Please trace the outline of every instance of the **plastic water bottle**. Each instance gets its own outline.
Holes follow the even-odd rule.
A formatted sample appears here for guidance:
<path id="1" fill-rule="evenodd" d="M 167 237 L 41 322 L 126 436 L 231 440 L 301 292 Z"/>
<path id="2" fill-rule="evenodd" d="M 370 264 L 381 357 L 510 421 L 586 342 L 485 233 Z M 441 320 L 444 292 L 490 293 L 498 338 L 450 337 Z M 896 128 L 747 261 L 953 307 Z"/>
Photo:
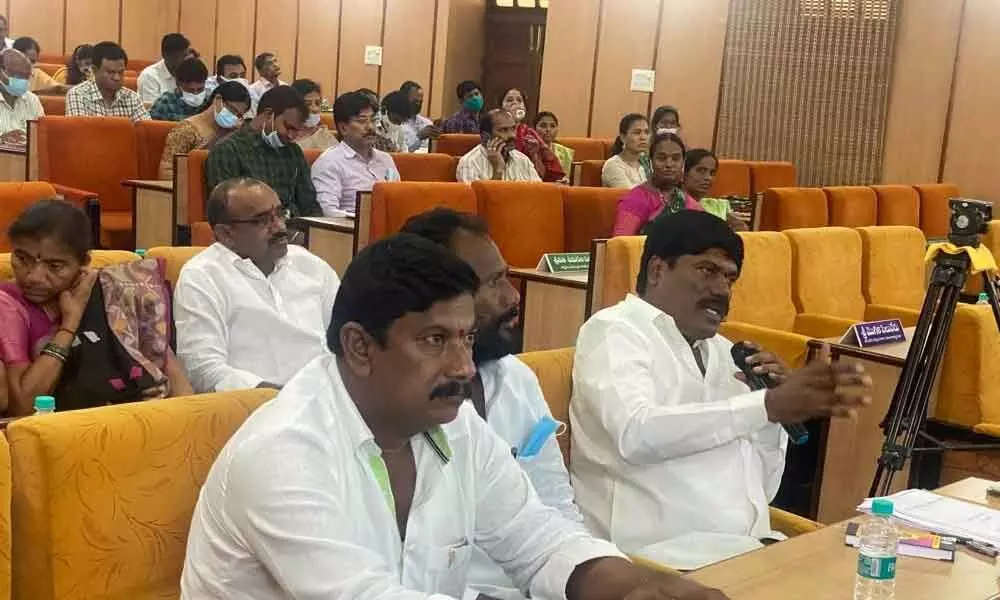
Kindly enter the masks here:
<path id="1" fill-rule="evenodd" d="M 892 521 L 893 505 L 891 501 L 886 499 L 875 499 L 872 504 L 872 515 L 861 524 L 858 533 L 860 545 L 854 594 L 854 600 L 893 600 L 894 596 L 898 534 Z"/>
<path id="2" fill-rule="evenodd" d="M 36 396 L 34 400 L 34 414 L 38 415 L 41 414 L 50 414 L 55 412 L 55 398 L 52 396 Z"/>

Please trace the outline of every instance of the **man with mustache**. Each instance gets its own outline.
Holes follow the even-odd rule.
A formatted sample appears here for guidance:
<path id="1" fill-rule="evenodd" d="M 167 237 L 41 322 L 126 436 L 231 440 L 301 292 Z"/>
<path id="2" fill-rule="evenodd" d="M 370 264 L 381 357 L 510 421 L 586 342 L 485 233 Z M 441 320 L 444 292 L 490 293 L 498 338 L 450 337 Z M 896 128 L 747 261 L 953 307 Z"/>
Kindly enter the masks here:
<path id="1" fill-rule="evenodd" d="M 609 542 L 591 537 L 541 501 L 511 455 L 509 446 L 490 430 L 466 400 L 475 372 L 471 354 L 475 335 L 475 295 L 480 283 L 473 269 L 446 249 L 411 234 L 397 234 L 364 248 L 346 269 L 326 338 L 332 354 L 316 358 L 292 378 L 275 399 L 256 410 L 227 443 L 209 473 L 193 515 L 181 584 L 181 599 L 412 599 L 441 600 L 460 598 L 466 586 L 472 546 L 480 546 L 535 598 L 578 600 L 725 600 L 721 593 L 676 576 L 657 575 L 632 566 Z"/>
<path id="2" fill-rule="evenodd" d="M 437 208 L 410 219 L 402 228 L 403 232 L 413 233 L 447 248 L 473 268 L 481 283 L 475 297 L 477 337 L 472 351 L 477 373 L 471 382 L 472 390 L 471 399 L 476 411 L 517 455 L 541 421 L 552 417 L 538 381 L 533 372 L 513 354 L 519 345 L 518 330 L 520 295 L 508 278 L 508 266 L 489 234 L 486 224 L 480 218 L 445 208 Z M 573 492 L 555 434 L 549 436 L 537 456 L 518 456 L 519 464 L 528 476 L 543 503 L 558 510 L 569 522 L 582 523 L 582 515 L 573 500 Z M 475 550 L 466 598 L 474 598 L 478 592 L 506 600 L 522 600 L 524 596 L 496 564 L 477 546 Z"/>
<path id="3" fill-rule="evenodd" d="M 494 109 L 484 113 L 480 119 L 480 133 L 482 142 L 463 156 L 459 161 L 457 169 L 457 180 L 466 183 L 483 180 L 542 182 L 530 158 L 515 148 L 515 138 L 516 122 L 508 112 L 502 109 Z"/>
<path id="4" fill-rule="evenodd" d="M 325 333 L 340 280 L 329 264 L 301 247 L 288 244 L 291 237 L 285 223 L 289 214 L 272 188 L 256 179 L 232 179 L 215 186 L 205 208 L 217 242 L 188 261 L 181 271 L 174 294 L 174 314 L 177 333 L 177 355 L 186 368 L 195 391 L 201 393 L 258 387 L 280 387 L 310 360 L 325 353 Z"/>
<path id="5" fill-rule="evenodd" d="M 820 360 L 790 374 L 775 355 L 760 351 L 748 360 L 755 372 L 774 379 L 775 389 L 750 392 L 731 355 L 732 343 L 717 333 L 728 312 L 732 286 L 739 276 L 743 258 L 743 242 L 725 222 L 705 212 L 681 211 L 651 223 L 637 280 L 637 294 L 592 316 L 580 331 L 576 347 L 571 408 L 572 439 L 571 474 L 577 501 L 591 530 L 626 550 L 687 570 L 760 545 L 758 539 L 773 538 L 767 510 L 782 480 L 787 436 L 781 426 L 817 417 L 844 416 L 869 403 L 871 380 L 858 365 Z"/>

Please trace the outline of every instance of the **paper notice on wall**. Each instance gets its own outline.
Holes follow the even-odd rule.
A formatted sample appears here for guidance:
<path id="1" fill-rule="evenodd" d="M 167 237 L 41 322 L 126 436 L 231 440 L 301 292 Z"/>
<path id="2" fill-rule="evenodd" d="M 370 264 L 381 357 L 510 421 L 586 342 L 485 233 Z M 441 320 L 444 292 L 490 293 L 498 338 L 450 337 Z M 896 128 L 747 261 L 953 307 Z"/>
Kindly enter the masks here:
<path id="1" fill-rule="evenodd" d="M 371 65 L 382 66 L 382 58 L 383 48 L 380 46 L 365 46 L 364 61 L 366 65 Z"/>
<path id="2" fill-rule="evenodd" d="M 655 71 L 646 69 L 633 69 L 631 72 L 631 80 L 630 89 L 634 92 L 638 92 L 653 93 L 655 86 Z"/>

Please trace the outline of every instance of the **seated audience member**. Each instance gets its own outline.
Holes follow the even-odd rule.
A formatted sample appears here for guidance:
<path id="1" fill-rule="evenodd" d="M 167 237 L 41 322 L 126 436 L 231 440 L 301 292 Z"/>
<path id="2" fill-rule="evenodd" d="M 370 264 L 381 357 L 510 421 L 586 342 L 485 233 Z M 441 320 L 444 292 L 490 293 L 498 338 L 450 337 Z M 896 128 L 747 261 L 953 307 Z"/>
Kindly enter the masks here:
<path id="1" fill-rule="evenodd" d="M 504 93 L 500 106 L 512 116 L 517 124 L 515 131 L 515 146 L 517 150 L 529 157 L 542 180 L 548 182 L 568 182 L 567 176 L 553 151 L 549 148 L 538 132 L 524 122 L 527 115 L 526 104 L 523 94 L 519 89 L 511 88 Z"/>
<path id="2" fill-rule="evenodd" d="M 391 142 L 393 148 L 392 152 L 405 153 L 409 152 L 402 123 L 406 120 L 410 106 L 405 95 L 398 90 L 389 93 L 382 100 L 380 108 L 380 122 L 382 126 L 382 135 Z"/>
<path id="3" fill-rule="evenodd" d="M 71 88 L 66 97 L 66 116 L 77 116 L 123 117 L 134 121 L 147 120 L 151 118 L 138 93 L 123 86 L 123 79 L 127 64 L 127 53 L 115 42 L 102 42 L 94 45 L 94 78 Z"/>
<path id="4" fill-rule="evenodd" d="M 529 181 L 542 181 L 530 159 L 515 148 L 514 134 L 515 124 L 513 117 L 503 109 L 494 109 L 483 114 L 480 127 L 483 141 L 463 156 L 459 161 L 457 169 L 457 181 L 468 183 L 480 180 Z"/>
<path id="5" fill-rule="evenodd" d="M 209 77 L 206 81 L 206 92 L 211 93 L 216 88 L 226 81 L 233 81 L 241 83 L 249 89 L 250 84 L 246 77 L 247 75 L 247 67 L 242 57 L 237 55 L 227 54 L 222 56 L 217 60 L 215 74 Z"/>
<path id="6" fill-rule="evenodd" d="M 479 84 L 469 79 L 458 84 L 456 91 L 458 97 L 462 104 L 462 108 L 442 123 L 441 128 L 442 133 L 457 133 L 474 134 L 479 132 L 480 119 L 484 106 L 484 99 Z"/>
<path id="7" fill-rule="evenodd" d="M 657 108 L 653 115 L 652 123 L 655 134 L 666 133 L 672 133 L 680 136 L 681 127 L 678 110 L 674 106 L 665 105 Z"/>
<path id="8" fill-rule="evenodd" d="M 192 394 L 191 388 L 169 345 L 169 317 L 168 294 L 158 261 L 146 260 L 112 266 L 99 271 L 89 268 L 90 221 L 80 209 L 61 200 L 41 200 L 24 211 L 11 225 L 7 233 L 13 248 L 11 259 L 15 282 L 0 283 L 0 359 L 5 367 L 9 405 L 5 408 L 8 416 L 32 415 L 35 396 L 55 395 L 58 411 L 162 397 Z"/>
<path id="9" fill-rule="evenodd" d="M 174 297 L 178 355 L 187 368 L 194 387 L 199 393 L 259 387 L 280 387 L 310 360 L 325 353 L 324 336 L 339 283 L 338 275 L 321 259 L 299 246 L 290 245 L 286 224 L 287 212 L 274 192 L 263 182 L 250 179 L 234 179 L 219 184 L 211 193 L 206 210 L 217 242 L 187 262 L 180 273 Z"/>
<path id="10" fill-rule="evenodd" d="M 13 49 L 18 50 L 27 57 L 32 66 L 30 86 L 32 92 L 39 95 L 64 95 L 70 87 L 60 83 L 46 72 L 36 66 L 40 52 L 40 47 L 37 41 L 30 37 L 19 37 L 13 44 Z"/>
<path id="11" fill-rule="evenodd" d="M 591 537 L 539 499 L 503 441 L 477 416 L 467 399 L 475 372 L 472 356 L 475 293 L 480 283 L 471 267 L 442 247 L 413 235 L 399 234 L 367 246 L 349 265 L 335 303 L 326 341 L 333 354 L 316 358 L 292 378 L 275 399 L 258 409 L 228 441 L 208 474 L 193 515 L 181 583 L 181 598 L 461 598 L 467 585 L 473 543 L 478 545 L 533 597 L 578 600 L 617 598 L 716 600 L 725 596 L 682 577 L 656 574 L 634 567 L 608 542 Z"/>
<path id="12" fill-rule="evenodd" d="M 325 216 L 341 216 L 355 213 L 358 192 L 371 190 L 375 183 L 381 181 L 399 181 L 399 174 L 389 154 L 375 148 L 375 120 L 377 108 L 370 96 L 359 92 L 350 92 L 337 98 L 333 107 L 335 124 L 342 143 L 325 151 L 312 166 L 311 174 L 320 207 Z"/>
<path id="13" fill-rule="evenodd" d="M 9 37 L 9 29 L 7 20 L 5 16 L 0 15 L 0 45 L 1 43 L 0 50 L 5 49 L 13 49 L 13 39 Z"/>
<path id="14" fill-rule="evenodd" d="M 441 207 L 409 219 L 401 232 L 415 234 L 447 248 L 472 267 L 481 283 L 474 297 L 477 335 L 472 351 L 477 372 L 472 381 L 472 403 L 477 412 L 514 452 L 520 450 L 543 419 L 551 419 L 551 414 L 537 379 L 533 372 L 513 354 L 517 347 L 520 295 L 508 278 L 508 266 L 489 234 L 485 222 L 476 217 Z M 528 476 L 543 503 L 558 510 L 567 520 L 582 523 L 582 516 L 574 502 L 568 473 L 554 432 L 536 456 L 522 456 L 519 464 Z M 510 578 L 476 545 L 467 585 L 475 592 L 498 598 L 523 598 Z"/>
<path id="15" fill-rule="evenodd" d="M 612 156 L 606 160 L 602 168 L 602 183 L 604 187 L 615 188 L 633 188 L 647 180 L 651 169 L 649 163 L 649 125 L 645 117 L 635 112 L 622 118 L 619 125 L 619 133 L 611 150 Z"/>
<path id="16" fill-rule="evenodd" d="M 429 148 L 429 140 L 438 138 L 441 133 L 441 128 L 435 126 L 431 120 L 421 114 L 424 100 L 424 91 L 420 84 L 413 81 L 407 81 L 402 84 L 400 91 L 405 94 L 410 105 L 407 119 L 403 123 L 405 141 L 409 152 L 427 152 Z"/>
<path id="17" fill-rule="evenodd" d="M 160 97 L 169 92 L 174 92 L 178 86 L 175 77 L 177 69 L 186 59 L 194 57 L 189 40 L 183 35 L 179 33 L 168 33 L 161 38 L 161 60 L 143 69 L 138 78 L 138 92 L 143 102 L 149 104 L 156 102 Z"/>
<path id="18" fill-rule="evenodd" d="M 747 361 L 756 373 L 772 378 L 776 388 L 751 392 L 731 355 L 732 343 L 717 332 L 728 311 L 732 286 L 739 276 L 743 258 L 743 242 L 724 222 L 704 212 L 682 211 L 654 222 L 646 240 L 636 286 L 637 293 L 591 317 L 579 331 L 573 373 L 571 470 L 576 498 L 591 531 L 628 551 L 686 569 L 689 557 L 712 554 L 722 536 L 750 547 L 760 547 L 756 539 L 781 536 L 770 531 L 768 506 L 782 479 L 787 436 L 780 425 L 802 422 L 810 418 L 847 415 L 869 402 L 871 380 L 858 365 L 821 359 L 791 373 L 769 352 L 759 351 Z"/>
<path id="19" fill-rule="evenodd" d="M 613 232 L 614 236 L 645 234 L 648 226 L 659 217 L 685 210 L 700 211 L 704 210 L 696 200 L 687 196 L 682 188 L 685 150 L 683 143 L 675 134 L 665 133 L 656 135 L 653 141 L 651 154 L 652 173 L 647 181 L 633 188 L 620 199 L 617 205 L 615 222 Z"/>
<path id="20" fill-rule="evenodd" d="M 167 121 L 181 121 L 201 112 L 204 107 L 207 94 L 205 82 L 208 76 L 207 68 L 200 59 L 190 58 L 182 62 L 174 71 L 177 88 L 163 94 L 150 108 L 150 113 L 153 119 Z"/>
<path id="21" fill-rule="evenodd" d="M 254 63 L 258 78 L 255 82 L 250 85 L 250 92 L 255 102 L 259 102 L 265 93 L 270 90 L 280 86 L 287 86 L 288 84 L 280 80 L 281 69 L 277 54 L 269 52 L 265 52 L 258 55 L 255 59 Z"/>
<path id="22" fill-rule="evenodd" d="M 330 131 L 322 122 L 321 117 L 323 101 L 321 87 L 311 79 L 298 79 L 290 85 L 302 95 L 306 104 L 309 114 L 304 124 L 306 131 L 306 135 L 295 142 L 303 149 L 325 150 L 338 144 L 338 140 L 334 132 Z"/>
<path id="23" fill-rule="evenodd" d="M 387 126 L 387 119 L 381 109 L 381 103 L 378 95 L 375 91 L 368 88 L 361 88 L 355 91 L 370 98 L 376 110 L 373 122 L 376 137 L 374 148 L 387 153 L 399 152 L 399 149 L 403 144 L 401 131 L 395 132 L 398 134 L 396 139 L 390 138 L 390 132 Z"/>
<path id="24" fill-rule="evenodd" d="M 251 102 L 249 92 L 246 87 L 235 81 L 225 81 L 214 90 L 205 109 L 200 113 L 184 120 L 171 130 L 166 139 L 159 167 L 159 180 L 172 180 L 174 172 L 174 157 L 178 154 L 185 154 L 197 149 L 211 150 L 216 144 L 236 131 L 242 125 L 244 117 L 250 110 Z"/>
<path id="25" fill-rule="evenodd" d="M 303 131 L 307 112 L 303 98 L 296 90 L 288 86 L 280 86 L 266 92 L 260 100 L 256 116 L 239 130 L 217 144 L 210 152 L 205 165 L 207 184 L 209 191 L 224 180 L 239 178 L 250 178 L 262 180 L 277 193 L 284 207 L 294 216 L 319 216 L 321 212 L 310 176 L 310 167 L 300 147 L 294 143 Z"/>
<path id="26" fill-rule="evenodd" d="M 709 192 L 714 182 L 718 166 L 718 160 L 714 153 L 706 149 L 690 149 L 685 154 L 683 187 L 686 197 L 686 202 L 696 201 L 708 212 L 726 221 L 736 231 L 748 230 L 746 224 L 731 212 L 728 200 L 721 198 L 709 198 Z"/>
<path id="27" fill-rule="evenodd" d="M 53 75 L 53 79 L 59 83 L 73 86 L 93 78 L 93 46 L 89 44 L 82 44 L 75 48 L 69 61 Z"/>
<path id="28" fill-rule="evenodd" d="M 534 121 L 534 127 L 544 142 L 555 155 L 561 166 L 565 174 L 569 175 L 571 171 L 574 154 L 574 150 L 557 142 L 559 124 L 557 118 L 552 112 L 547 111 L 543 111 L 538 113 Z"/>
<path id="29" fill-rule="evenodd" d="M 31 70 L 30 62 L 22 53 L 13 49 L 7 49 L 0 52 L 0 97 L 0 143 L 11 145 L 24 145 L 27 140 L 27 122 L 44 117 L 44 110 L 39 99 L 29 89 L 29 81 Z"/>

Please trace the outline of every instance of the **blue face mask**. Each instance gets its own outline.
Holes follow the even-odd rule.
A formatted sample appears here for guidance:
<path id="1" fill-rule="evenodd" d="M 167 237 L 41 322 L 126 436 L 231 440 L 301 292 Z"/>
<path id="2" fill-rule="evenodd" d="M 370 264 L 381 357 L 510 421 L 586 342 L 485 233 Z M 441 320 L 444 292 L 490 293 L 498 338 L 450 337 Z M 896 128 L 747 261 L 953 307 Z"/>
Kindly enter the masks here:
<path id="1" fill-rule="evenodd" d="M 20 78 L 11 76 L 8 76 L 8 80 L 7 83 L 0 83 L 6 92 L 12 96 L 17 97 L 23 96 L 30 88 L 30 83 L 29 79 Z"/>
<path id="2" fill-rule="evenodd" d="M 285 143 L 281 139 L 278 133 L 274 127 L 274 117 L 272 117 L 272 131 L 269 133 L 262 132 L 264 141 L 273 149 L 279 149 L 284 147 Z"/>
<path id="3" fill-rule="evenodd" d="M 239 124 L 239 118 L 225 106 L 223 108 L 215 113 L 215 122 L 220 128 L 227 129 L 233 129 Z"/>

